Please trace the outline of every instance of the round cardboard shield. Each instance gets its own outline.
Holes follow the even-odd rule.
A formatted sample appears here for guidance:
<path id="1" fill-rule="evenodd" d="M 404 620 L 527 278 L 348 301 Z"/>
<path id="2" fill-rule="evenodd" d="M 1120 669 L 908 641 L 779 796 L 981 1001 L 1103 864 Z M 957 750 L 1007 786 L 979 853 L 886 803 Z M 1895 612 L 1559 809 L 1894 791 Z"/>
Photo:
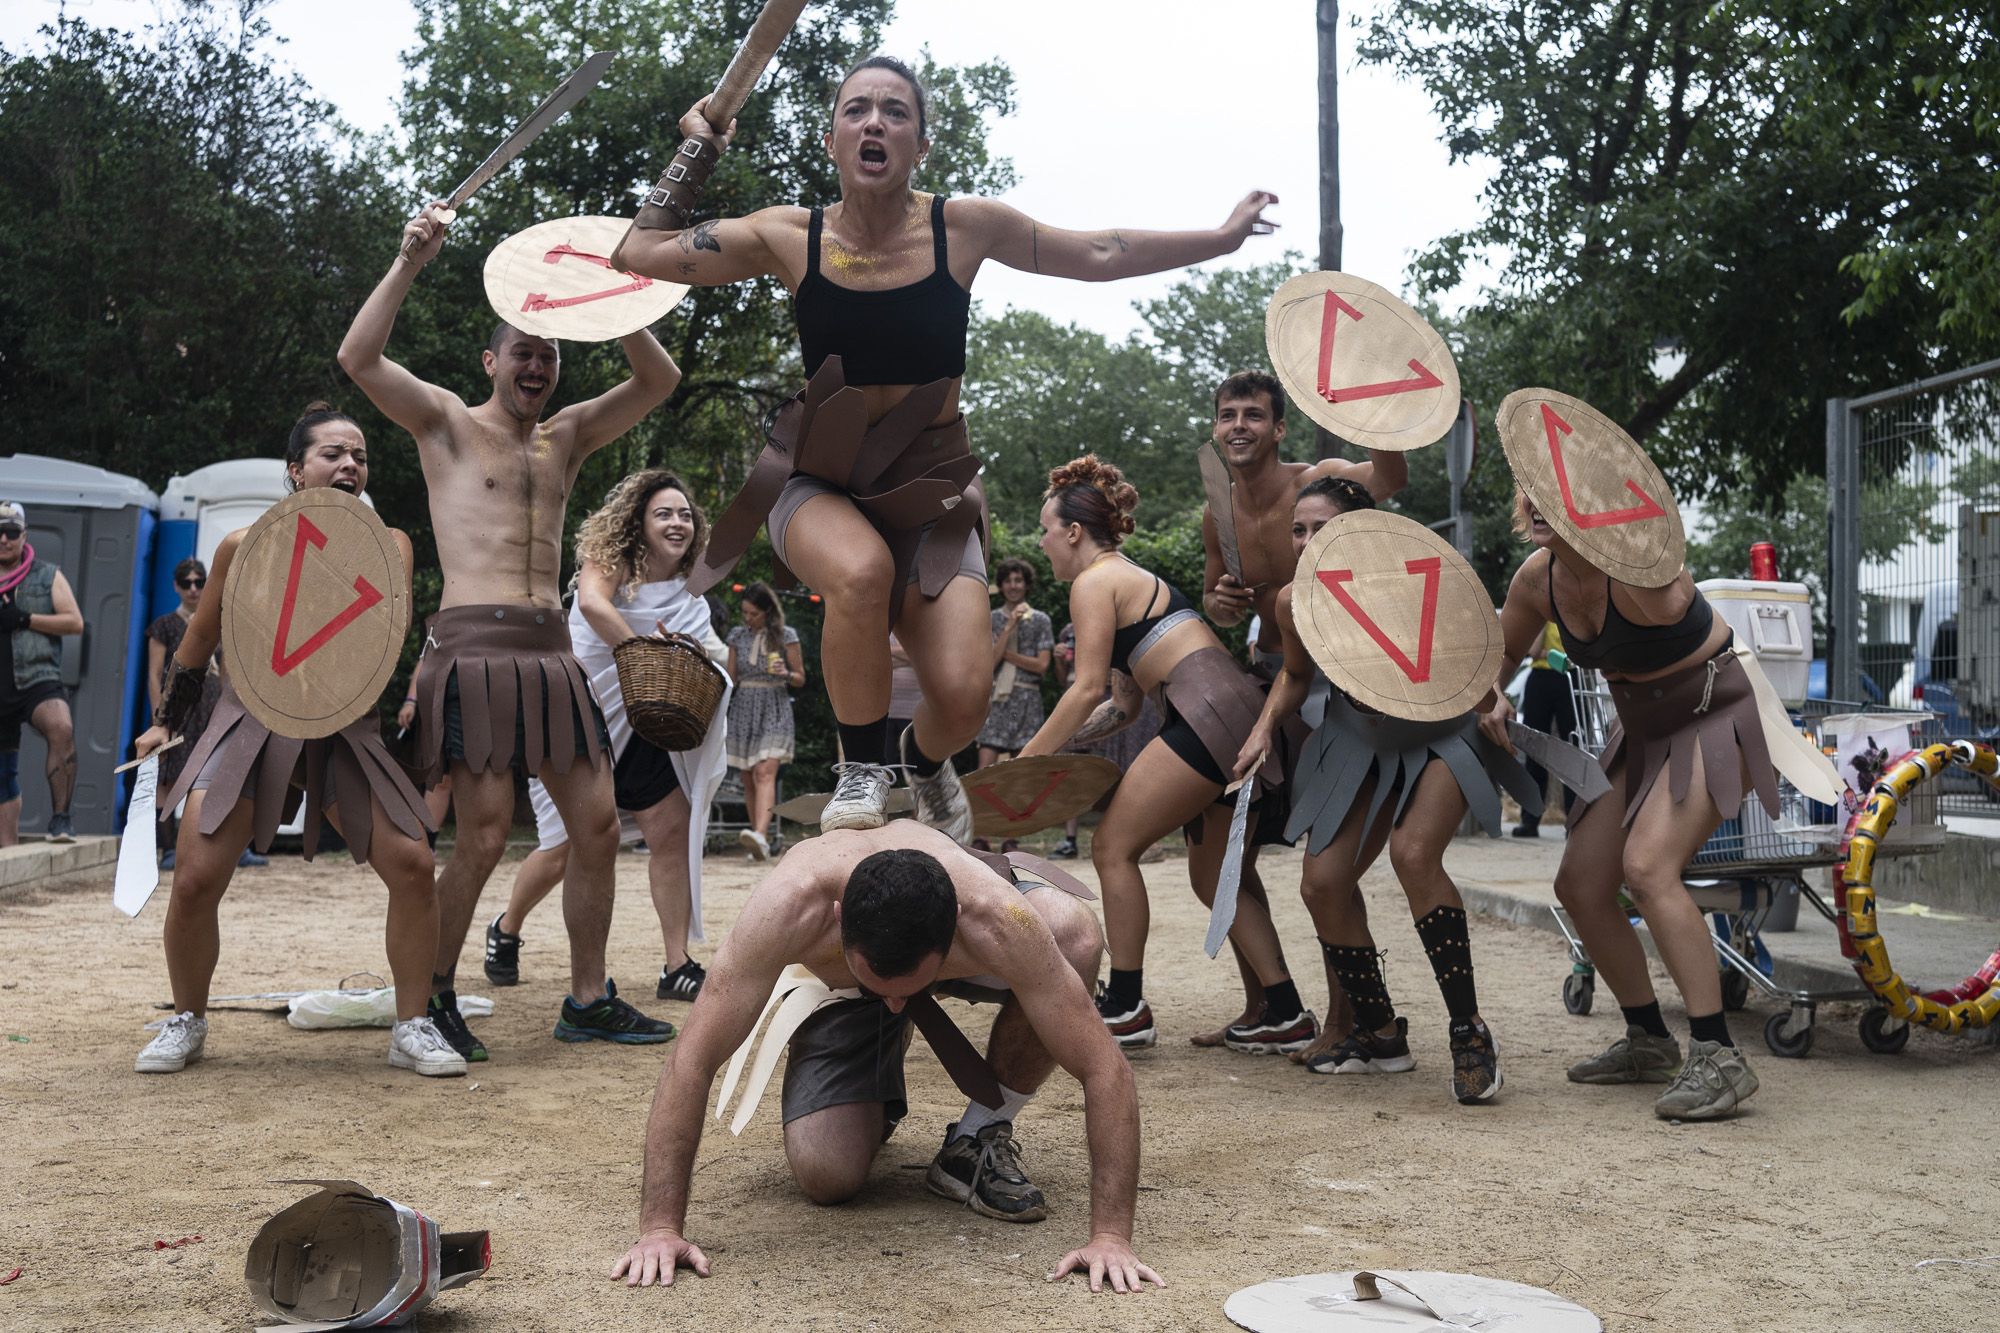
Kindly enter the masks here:
<path id="1" fill-rule="evenodd" d="M 1414 721 L 1442 721 L 1468 711 L 1495 683 L 1504 648 L 1499 622 L 1487 592 L 1467 562 L 1435 532 L 1399 514 L 1366 510 L 1340 515 L 1313 537 L 1302 553 L 1295 572 L 1292 609 L 1301 640 L 1333 684 L 1363 704 L 1391 716 Z"/>
<path id="2" fill-rule="evenodd" d="M 244 535 L 228 571 L 222 615 L 222 646 L 232 682 L 248 711 L 274 733 L 303 740 L 328 736 L 371 712 L 395 672 L 410 619 L 408 576 L 401 553 L 389 530 L 368 506 L 341 490 L 321 487 L 296 492 L 267 511 Z"/>
<path id="3" fill-rule="evenodd" d="M 1615 423 L 1578 398 L 1547 389 L 1528 388 L 1507 395 L 1497 413 L 1497 427 L 1513 475 L 1538 512 L 1557 534 L 1595 567 L 1615 579 L 1639 587 L 1660 587 L 1672 582 L 1684 567 L 1685 537 L 1682 517 L 1661 472 L 1641 448 Z"/>
<path id="4" fill-rule="evenodd" d="M 501 319 L 530 335 L 596 343 L 621 337 L 653 324 L 680 302 L 689 287 L 612 269 L 608 257 L 627 231 L 627 219 L 585 216 L 548 220 L 508 237 L 490 252 L 483 271 L 488 300 Z"/>
<path id="5" fill-rule="evenodd" d="M 1091 808 L 1120 778 L 1122 771 L 1117 764 L 1099 755 L 1054 754 L 1007 760 L 963 776 L 962 782 L 973 814 L 974 833 L 983 837 L 1020 837 L 1058 825 Z"/>
<path id="6" fill-rule="evenodd" d="M 1266 310 L 1266 340 L 1271 362 L 1288 395 L 1318 424 L 1353 444 L 1368 448 L 1405 451 L 1431 445 L 1449 430 L 1460 408 L 1460 382 L 1452 356 L 1442 339 L 1415 310 L 1381 287 L 1349 273 L 1320 271 L 1291 278 L 1275 292 Z"/>
<path id="7" fill-rule="evenodd" d="M 1225 1302 L 1224 1313 L 1231 1322 L 1254 1333 L 1336 1333 L 1340 1330 L 1443 1330 L 1506 1327 L 1545 1333 L 1601 1333 L 1603 1323 L 1587 1309 L 1544 1289 L 1501 1279 L 1443 1272 L 1366 1270 L 1275 1279 L 1236 1291 Z"/>

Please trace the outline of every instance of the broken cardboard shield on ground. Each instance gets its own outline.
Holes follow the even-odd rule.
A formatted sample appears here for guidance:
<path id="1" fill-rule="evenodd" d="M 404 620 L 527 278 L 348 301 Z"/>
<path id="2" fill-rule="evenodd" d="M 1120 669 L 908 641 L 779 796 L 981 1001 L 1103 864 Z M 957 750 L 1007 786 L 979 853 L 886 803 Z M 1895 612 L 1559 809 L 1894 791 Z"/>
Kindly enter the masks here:
<path id="1" fill-rule="evenodd" d="M 440 1293 L 470 1282 L 491 1267 L 490 1237 L 487 1231 L 446 1233 L 418 1210 L 377 1195 L 354 1181 L 305 1179 L 273 1183 L 319 1186 L 316 1192 L 277 1213 L 258 1230 L 246 1258 L 245 1277 L 254 1303 L 266 1314 L 287 1321 L 287 1329 L 329 1329 L 401 1327 Z"/>
<path id="2" fill-rule="evenodd" d="M 650 326 L 674 308 L 690 290 L 687 286 L 613 269 L 608 258 L 628 230 L 627 219 L 584 216 L 549 220 L 514 234 L 491 250 L 484 267 L 484 283 L 490 304 L 501 319 L 516 328 L 539 337 L 586 342 L 608 341 Z"/>
<path id="3" fill-rule="evenodd" d="M 1254 1333 L 1337 1333 L 1341 1330 L 1408 1330 L 1412 1333 L 1469 1333 L 1473 1330 L 1517 1330 L 1521 1333 L 1601 1333 L 1603 1323 L 1588 1310 L 1546 1290 L 1496 1278 L 1451 1273 L 1365 1270 L 1278 1279 L 1239 1290 L 1225 1301 L 1224 1314 L 1235 1324 Z"/>
<path id="4" fill-rule="evenodd" d="M 1295 570 L 1292 610 L 1301 641 L 1333 684 L 1361 704 L 1394 717 L 1415 721 L 1441 721 L 1464 714 L 1494 685 L 1505 650 L 1499 622 L 1486 589 L 1464 558 L 1438 534 L 1406 517 L 1382 511 L 1362 510 L 1337 516 L 1307 543 Z"/>
<path id="5" fill-rule="evenodd" d="M 1507 395 L 1497 412 L 1496 423 L 1514 477 L 1537 511 L 1560 537 L 1602 573 L 1633 586 L 1653 589 L 1673 582 L 1684 568 L 1686 543 L 1682 517 L 1661 471 L 1621 427 L 1580 399 L 1548 389 L 1526 388 Z"/>
<path id="6" fill-rule="evenodd" d="M 251 714 L 274 734 L 306 740 L 328 736 L 372 712 L 397 668 L 410 618 L 409 576 L 398 544 L 373 510 L 343 490 L 320 486 L 295 493 L 268 510 L 243 536 L 228 571 L 222 618 L 222 650 L 236 691 Z"/>
<path id="7" fill-rule="evenodd" d="M 1022 837 L 1063 823 L 1088 810 L 1123 776 L 1119 765 L 1099 755 L 1051 754 L 1002 761 L 963 776 L 962 781 L 972 813 L 975 835 L 990 838 Z"/>
<path id="8" fill-rule="evenodd" d="M 1406 451 L 1433 444 L 1450 429 L 1460 410 L 1460 381 L 1452 356 L 1442 338 L 1415 310 L 1380 286 L 1352 274 L 1324 270 L 1291 278 L 1273 294 L 1266 311 L 1266 348 L 1285 391 L 1313 421 L 1348 442 L 1367 448 Z"/>

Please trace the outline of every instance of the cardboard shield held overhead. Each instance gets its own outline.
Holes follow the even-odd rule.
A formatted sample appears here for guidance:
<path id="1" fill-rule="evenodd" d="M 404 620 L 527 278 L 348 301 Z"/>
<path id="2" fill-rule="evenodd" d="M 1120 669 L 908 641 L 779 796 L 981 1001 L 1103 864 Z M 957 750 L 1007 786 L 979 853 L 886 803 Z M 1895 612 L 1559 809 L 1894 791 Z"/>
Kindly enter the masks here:
<path id="1" fill-rule="evenodd" d="M 546 338 L 588 342 L 610 341 L 650 326 L 679 304 L 689 287 L 614 269 L 608 258 L 628 227 L 623 219 L 584 216 L 549 220 L 512 235 L 494 248 L 484 266 L 484 282 L 489 301 L 500 318 L 525 332 Z"/>
<path id="2" fill-rule="evenodd" d="M 1612 578 L 1639 587 L 1660 587 L 1672 582 L 1684 567 L 1685 536 L 1682 518 L 1662 473 L 1641 448 L 1614 422 L 1578 398 L 1547 389 L 1531 388 L 1508 394 L 1497 411 L 1497 429 L 1516 480 L 1544 520 L 1585 559 Z"/>
<path id="3" fill-rule="evenodd" d="M 1098 755 L 1052 754 L 1003 761 L 963 776 L 962 782 L 973 814 L 974 833 L 985 838 L 1021 837 L 1058 825 L 1091 808 L 1120 778 L 1122 771 L 1115 763 Z"/>
<path id="4" fill-rule="evenodd" d="M 1361 704 L 1394 717 L 1415 721 L 1441 721 L 1465 713 L 1494 685 L 1504 652 L 1499 622 L 1487 592 L 1465 559 L 1435 532 L 1407 518 L 1381 511 L 1358 511 L 1337 517 L 1312 538 L 1300 556 L 1293 586 L 1293 613 L 1302 642 L 1332 683 Z"/>
<path id="5" fill-rule="evenodd" d="M 222 647 L 233 684 L 248 711 L 272 733 L 305 740 L 328 736 L 373 711 L 396 669 L 410 619 L 408 579 L 402 555 L 389 530 L 368 506 L 341 490 L 322 487 L 297 492 L 271 508 L 245 533 L 229 569 L 223 605 Z"/>
<path id="6" fill-rule="evenodd" d="M 1442 338 L 1413 309 L 1380 286 L 1348 273 L 1321 271 L 1291 278 L 1271 297 L 1266 316 L 1267 347 L 1275 371 L 1289 396 L 1319 425 L 1354 445 L 1403 452 L 1426 446 L 1443 437 L 1459 412 L 1460 386 L 1455 364 Z"/>

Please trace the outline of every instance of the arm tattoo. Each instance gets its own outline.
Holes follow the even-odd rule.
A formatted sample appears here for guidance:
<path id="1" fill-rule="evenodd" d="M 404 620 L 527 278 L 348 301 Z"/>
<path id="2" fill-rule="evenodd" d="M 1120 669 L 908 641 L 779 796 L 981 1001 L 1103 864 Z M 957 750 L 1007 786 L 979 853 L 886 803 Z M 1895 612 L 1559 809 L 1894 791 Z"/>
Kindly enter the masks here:
<path id="1" fill-rule="evenodd" d="M 692 244 L 694 249 L 712 251 L 721 254 L 722 248 L 714 234 L 718 224 L 714 219 L 699 224 L 692 230 Z"/>
<path id="2" fill-rule="evenodd" d="M 1086 721 L 1071 737 L 1071 744 L 1090 743 L 1104 738 L 1124 728 L 1130 721 L 1127 713 L 1112 700 L 1107 700 L 1095 709 Z"/>
<path id="3" fill-rule="evenodd" d="M 1127 253 L 1130 249 L 1130 245 L 1122 237 L 1121 233 L 1115 230 L 1110 233 L 1111 240 L 1118 248 L 1121 253 Z"/>
<path id="4" fill-rule="evenodd" d="M 1038 224 L 1032 224 L 1031 237 L 1032 257 L 1034 270 L 1038 275 L 1041 271 L 1039 265 L 1039 251 L 1038 247 L 1039 229 Z"/>

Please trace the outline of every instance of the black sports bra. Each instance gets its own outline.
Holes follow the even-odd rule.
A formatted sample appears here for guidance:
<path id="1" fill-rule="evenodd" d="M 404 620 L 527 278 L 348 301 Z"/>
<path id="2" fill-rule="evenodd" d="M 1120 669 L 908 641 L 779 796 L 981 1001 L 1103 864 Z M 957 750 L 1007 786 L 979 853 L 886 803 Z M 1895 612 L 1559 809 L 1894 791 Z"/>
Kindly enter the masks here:
<path id="1" fill-rule="evenodd" d="M 1583 640 L 1564 621 L 1553 590 L 1553 558 L 1549 568 L 1549 601 L 1570 662 L 1582 667 L 1625 674 L 1640 674 L 1669 667 L 1699 650 L 1710 634 L 1715 612 L 1698 588 L 1682 618 L 1672 625 L 1635 625 L 1618 612 L 1607 575 L 1607 606 L 1603 628 L 1594 640 Z"/>
<path id="2" fill-rule="evenodd" d="M 964 376 L 971 297 L 949 273 L 943 196 L 934 196 L 930 212 L 935 264 L 932 272 L 916 282 L 887 290 L 859 290 L 836 284 L 820 272 L 824 209 L 811 209 L 808 236 L 807 269 L 793 300 L 805 374 L 811 377 L 828 355 L 840 355 L 844 380 L 848 385 L 920 385 Z"/>
<path id="3" fill-rule="evenodd" d="M 1179 590 L 1154 575 L 1155 587 L 1147 605 L 1148 613 L 1162 588 L 1167 592 L 1167 605 L 1157 614 L 1147 614 L 1131 624 L 1114 630 L 1111 660 L 1111 668 L 1131 674 L 1130 658 L 1145 637 L 1162 622 L 1179 612 L 1192 610 L 1192 604 Z"/>

